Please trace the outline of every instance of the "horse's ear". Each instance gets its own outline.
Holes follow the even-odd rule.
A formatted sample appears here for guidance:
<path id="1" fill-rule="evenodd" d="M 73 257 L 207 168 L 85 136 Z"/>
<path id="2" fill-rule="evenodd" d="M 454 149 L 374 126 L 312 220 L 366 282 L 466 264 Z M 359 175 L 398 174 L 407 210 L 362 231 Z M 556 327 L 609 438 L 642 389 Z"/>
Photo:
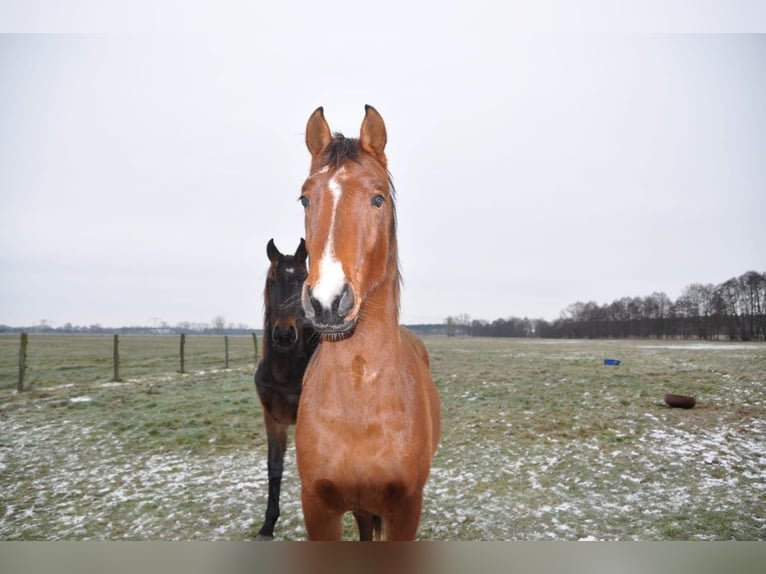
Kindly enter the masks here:
<path id="1" fill-rule="evenodd" d="M 297 260 L 304 263 L 307 257 L 307 252 L 305 244 L 305 240 L 301 237 L 300 243 L 294 255 Z"/>
<path id="2" fill-rule="evenodd" d="M 319 106 L 311 115 L 307 123 L 305 138 L 307 147 L 314 159 L 321 154 L 327 147 L 330 143 L 332 138 L 331 131 L 327 122 L 323 114 L 323 107 Z"/>
<path id="3" fill-rule="evenodd" d="M 385 167 L 387 163 L 386 157 L 384 151 L 387 141 L 387 133 L 383 119 L 374 107 L 365 104 L 365 116 L 361 126 L 360 137 L 360 142 L 362 149 L 376 157 Z"/>
<path id="4" fill-rule="evenodd" d="M 273 238 L 268 241 L 267 247 L 267 254 L 270 261 L 275 261 L 281 254 L 275 245 Z"/>

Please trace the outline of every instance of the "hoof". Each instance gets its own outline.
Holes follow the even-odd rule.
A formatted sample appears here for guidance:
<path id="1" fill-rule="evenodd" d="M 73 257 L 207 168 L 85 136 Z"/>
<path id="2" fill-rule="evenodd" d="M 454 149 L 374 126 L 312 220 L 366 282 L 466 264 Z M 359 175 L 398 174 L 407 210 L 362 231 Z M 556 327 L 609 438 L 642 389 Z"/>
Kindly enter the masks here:
<path id="1" fill-rule="evenodd" d="M 258 534 L 255 539 L 257 541 L 273 541 L 273 535 Z"/>

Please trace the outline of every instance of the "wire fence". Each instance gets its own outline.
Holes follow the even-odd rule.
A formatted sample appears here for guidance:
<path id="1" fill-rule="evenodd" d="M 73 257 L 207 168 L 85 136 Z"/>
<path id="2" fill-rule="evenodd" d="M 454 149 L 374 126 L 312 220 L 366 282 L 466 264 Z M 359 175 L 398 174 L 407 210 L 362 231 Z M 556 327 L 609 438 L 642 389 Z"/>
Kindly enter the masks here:
<path id="1" fill-rule="evenodd" d="M 22 333 L 18 335 L 0 335 L 0 389 L 15 389 L 19 391 L 71 383 L 117 381 L 169 373 L 191 373 L 216 369 L 241 369 L 254 368 L 258 360 L 258 339 L 255 333 L 249 335 L 74 335 L 32 334 Z"/>

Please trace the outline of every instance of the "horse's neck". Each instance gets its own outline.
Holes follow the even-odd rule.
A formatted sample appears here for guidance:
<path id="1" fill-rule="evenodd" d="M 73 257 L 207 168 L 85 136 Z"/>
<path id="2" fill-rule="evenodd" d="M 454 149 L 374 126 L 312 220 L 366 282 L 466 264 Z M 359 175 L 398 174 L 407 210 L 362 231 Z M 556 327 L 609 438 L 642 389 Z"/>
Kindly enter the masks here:
<path id="1" fill-rule="evenodd" d="M 301 384 L 303 372 L 308 361 L 309 356 L 297 347 L 289 352 L 280 352 L 273 350 L 264 357 L 270 376 L 271 381 L 286 390 L 292 392 L 299 392 Z"/>

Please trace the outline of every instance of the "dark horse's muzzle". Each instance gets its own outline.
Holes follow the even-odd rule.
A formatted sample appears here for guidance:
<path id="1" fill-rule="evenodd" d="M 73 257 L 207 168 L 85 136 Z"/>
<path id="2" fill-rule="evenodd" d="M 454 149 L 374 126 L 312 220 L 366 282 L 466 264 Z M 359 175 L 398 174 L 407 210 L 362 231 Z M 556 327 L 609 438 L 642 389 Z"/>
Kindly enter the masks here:
<path id="1" fill-rule="evenodd" d="M 298 339 L 296 327 L 292 324 L 287 325 L 277 324 L 272 331 L 272 340 L 277 347 L 281 349 L 288 350 L 294 346 Z"/>

